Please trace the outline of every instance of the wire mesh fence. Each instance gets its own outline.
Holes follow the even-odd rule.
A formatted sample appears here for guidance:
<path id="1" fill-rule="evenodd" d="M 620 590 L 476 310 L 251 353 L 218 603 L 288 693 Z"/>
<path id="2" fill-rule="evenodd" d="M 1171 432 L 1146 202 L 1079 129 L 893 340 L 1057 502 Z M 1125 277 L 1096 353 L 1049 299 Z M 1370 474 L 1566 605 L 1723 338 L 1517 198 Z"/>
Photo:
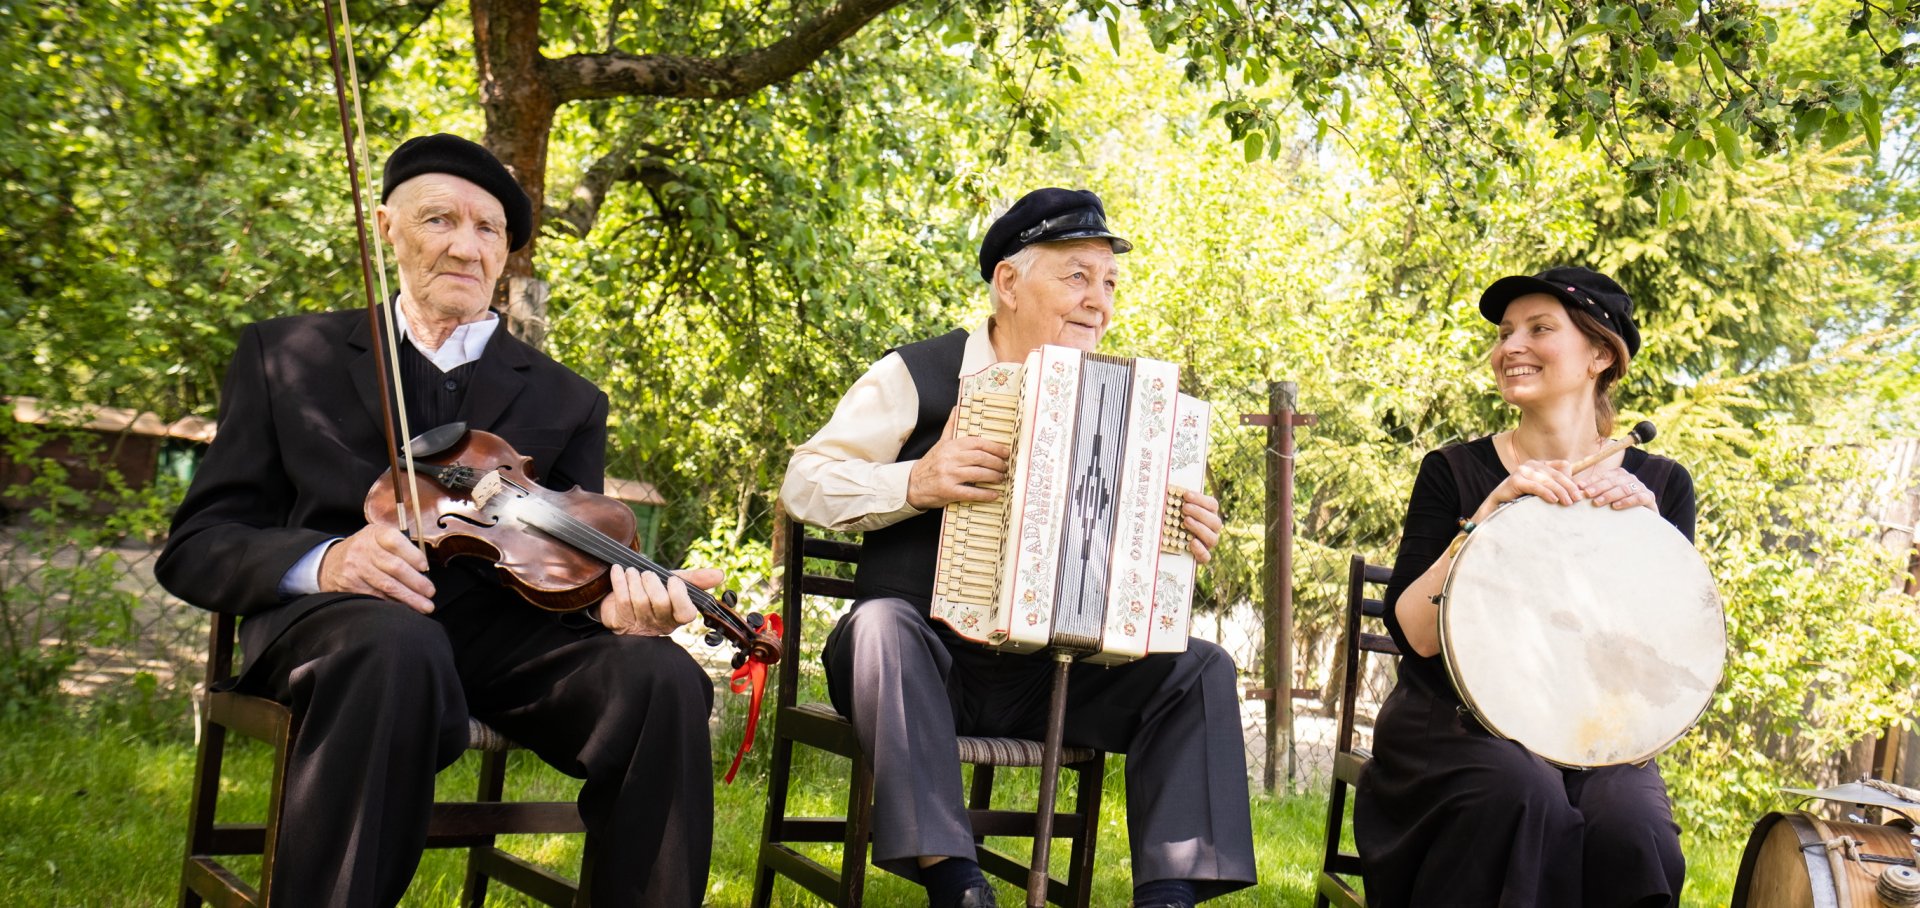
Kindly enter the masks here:
<path id="1" fill-rule="evenodd" d="M 68 444 L 59 457 L 47 456 L 48 431 L 36 431 L 27 439 L 16 426 L 11 442 L 13 479 L 0 523 L 0 642 L 7 698 L 23 701 L 55 688 L 94 708 L 138 710 L 158 726 L 189 730 L 194 687 L 202 681 L 208 616 L 166 592 L 154 574 L 168 519 L 184 486 L 164 476 L 135 489 L 100 465 L 114 455 L 110 437 Z M 1339 617 L 1345 594 L 1345 554 L 1319 548 L 1307 540 L 1295 544 L 1293 588 L 1297 597 L 1291 666 L 1295 699 L 1291 726 L 1269 734 L 1269 702 L 1244 699 L 1242 717 L 1250 779 L 1258 786 L 1272 778 L 1274 790 L 1304 790 L 1322 784 L 1331 767 L 1337 703 Z M 737 532 L 719 540 L 689 538 L 687 527 L 706 523 L 650 489 L 633 497 L 644 548 L 683 552 L 689 564 L 723 566 L 745 612 L 776 610 L 779 580 L 769 536 L 774 520 L 766 497 L 738 515 Z M 1218 643 L 1234 658 L 1245 690 L 1269 689 L 1267 603 L 1242 601 L 1195 616 L 1193 636 Z M 1372 713 L 1391 684 L 1390 668 L 1377 666 L 1364 673 L 1356 710 L 1362 743 L 1367 739 Z M 681 639 L 719 680 L 728 673 L 727 648 L 705 647 L 691 631 Z M 730 698 L 722 698 L 717 723 L 739 720 Z"/>

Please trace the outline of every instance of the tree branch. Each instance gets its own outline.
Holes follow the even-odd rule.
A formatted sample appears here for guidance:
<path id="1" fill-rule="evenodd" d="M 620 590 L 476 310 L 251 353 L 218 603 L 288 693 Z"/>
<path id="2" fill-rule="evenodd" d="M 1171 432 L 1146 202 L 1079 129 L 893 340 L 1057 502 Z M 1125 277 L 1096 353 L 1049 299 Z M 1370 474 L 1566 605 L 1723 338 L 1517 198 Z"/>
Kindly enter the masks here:
<path id="1" fill-rule="evenodd" d="M 549 203 L 545 213 L 545 221 L 578 238 L 584 238 L 592 231 L 607 194 L 616 183 L 638 181 L 654 192 L 679 175 L 668 159 L 669 149 L 639 143 L 621 146 L 593 163 L 567 198 L 565 207 Z M 636 158 L 636 152 L 646 152 L 645 156 Z"/>
<path id="2" fill-rule="evenodd" d="M 700 99 L 736 99 L 792 77 L 830 50 L 854 35 L 870 21 L 907 0 L 841 0 L 817 18 L 799 25 L 788 36 L 768 46 L 732 56 L 715 58 L 664 54 L 633 55 L 621 53 L 577 54 L 558 59 L 543 59 L 542 66 L 559 102 L 637 96 Z"/>

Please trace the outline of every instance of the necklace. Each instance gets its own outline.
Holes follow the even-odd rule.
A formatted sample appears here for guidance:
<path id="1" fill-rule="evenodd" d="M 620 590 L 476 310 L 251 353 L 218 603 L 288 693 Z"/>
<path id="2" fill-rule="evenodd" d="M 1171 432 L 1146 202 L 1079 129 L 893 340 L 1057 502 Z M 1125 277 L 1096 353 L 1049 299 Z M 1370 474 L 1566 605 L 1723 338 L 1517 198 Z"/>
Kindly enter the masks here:
<path id="1" fill-rule="evenodd" d="M 1521 445 L 1518 439 L 1517 429 L 1507 432 L 1507 441 L 1516 466 L 1537 459 Z M 1579 455 L 1567 458 L 1569 462 L 1578 461 L 1582 457 L 1606 444 L 1606 439 L 1602 437 L 1595 437 L 1589 450 Z"/>

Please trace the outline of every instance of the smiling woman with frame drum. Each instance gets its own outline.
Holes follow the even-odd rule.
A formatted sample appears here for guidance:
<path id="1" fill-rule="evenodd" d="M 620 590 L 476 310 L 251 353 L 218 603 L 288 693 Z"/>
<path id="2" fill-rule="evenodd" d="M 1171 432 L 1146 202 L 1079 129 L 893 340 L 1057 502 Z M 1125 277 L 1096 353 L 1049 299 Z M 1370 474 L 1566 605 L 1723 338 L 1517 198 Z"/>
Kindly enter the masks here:
<path id="1" fill-rule="evenodd" d="M 1442 593 L 1468 534 L 1508 504 L 1529 496 L 1566 508 L 1649 509 L 1691 541 L 1696 513 L 1691 476 L 1673 460 L 1606 442 L 1616 418 L 1609 394 L 1641 344 L 1628 294 L 1612 279 L 1584 268 L 1568 267 L 1496 281 L 1479 300 L 1481 313 L 1500 328 L 1488 358 L 1502 398 L 1521 412 L 1516 428 L 1431 452 L 1424 458 L 1409 502 L 1402 540 L 1386 595 L 1388 629 L 1404 654 L 1397 684 L 1377 715 L 1374 752 L 1355 801 L 1355 829 L 1371 906 L 1677 906 L 1685 867 L 1663 779 L 1653 761 L 1578 768 L 1579 761 L 1552 762 L 1487 728 L 1457 691 L 1442 652 Z M 1525 544 L 1478 568 L 1521 579 L 1542 560 L 1569 556 L 1607 575 L 1606 554 L 1579 549 L 1556 556 L 1574 537 L 1550 539 L 1543 533 L 1535 553 Z M 1554 583 L 1519 580 L 1534 589 L 1514 610 L 1537 606 L 1580 634 L 1586 617 Z M 1573 698 L 1516 679 L 1503 696 L 1556 702 Z M 1617 662 L 1617 672 L 1630 675 L 1663 663 L 1651 658 Z M 1695 671 L 1686 684 L 1714 686 L 1718 664 Z M 1629 568 L 1616 581 L 1631 597 L 1635 578 Z M 1671 680 L 1663 676 L 1640 684 L 1664 690 Z"/>

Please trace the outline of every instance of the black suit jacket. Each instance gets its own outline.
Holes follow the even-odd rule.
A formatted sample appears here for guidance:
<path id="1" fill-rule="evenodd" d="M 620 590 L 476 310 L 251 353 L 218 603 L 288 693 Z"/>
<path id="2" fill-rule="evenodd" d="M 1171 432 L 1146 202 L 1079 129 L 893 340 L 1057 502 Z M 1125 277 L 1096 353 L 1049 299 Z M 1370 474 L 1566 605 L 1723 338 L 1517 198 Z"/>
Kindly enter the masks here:
<path id="1" fill-rule="evenodd" d="M 363 504 L 371 485 L 387 467 L 371 335 L 364 310 L 280 318 L 245 328 L 223 384 L 217 435 L 174 519 L 171 535 L 156 566 L 156 576 L 168 590 L 197 607 L 244 616 L 239 636 L 247 653 L 257 653 L 302 616 L 344 596 L 324 593 L 285 599 L 277 589 L 286 572 L 314 546 L 364 527 Z M 476 366 L 459 415 L 470 427 L 495 432 L 532 460 L 536 475 L 547 487 L 603 489 L 608 398 L 597 387 L 510 335 L 503 325 L 494 333 Z"/>

